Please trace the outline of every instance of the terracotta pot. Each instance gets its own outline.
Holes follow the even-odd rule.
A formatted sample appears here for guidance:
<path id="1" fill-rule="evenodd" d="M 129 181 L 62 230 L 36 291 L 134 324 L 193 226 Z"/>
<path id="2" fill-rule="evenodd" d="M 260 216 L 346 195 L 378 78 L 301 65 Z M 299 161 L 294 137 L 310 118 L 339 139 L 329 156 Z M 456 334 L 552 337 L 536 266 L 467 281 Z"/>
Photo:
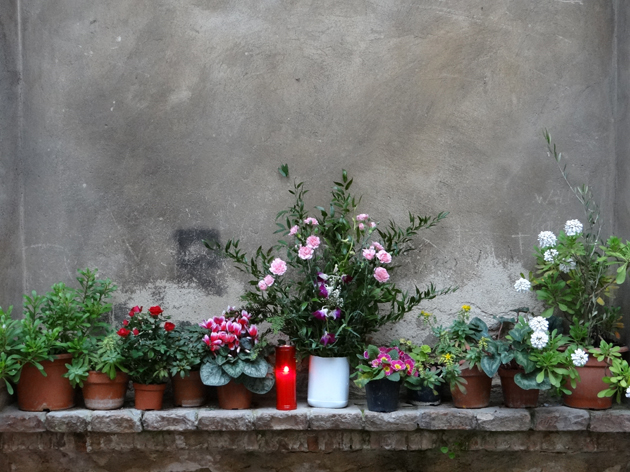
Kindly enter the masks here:
<path id="1" fill-rule="evenodd" d="M 200 371 L 191 371 L 188 376 L 183 378 L 179 375 L 172 377 L 172 381 L 174 401 L 175 406 L 190 407 L 195 407 L 203 405 L 206 399 L 205 395 L 206 389 L 200 378 Z"/>
<path id="2" fill-rule="evenodd" d="M 458 408 L 465 408 L 469 409 L 482 408 L 486 407 L 489 403 L 492 379 L 476 367 L 469 369 L 462 369 L 461 372 L 467 382 L 464 386 L 466 390 L 465 394 L 461 392 L 457 386 L 451 388 L 451 392 L 453 400 L 454 406 Z"/>
<path id="3" fill-rule="evenodd" d="M 237 383 L 232 379 L 227 385 L 217 387 L 217 391 L 219 406 L 220 408 L 229 410 L 246 409 L 250 408 L 253 394 L 242 384 Z"/>
<path id="4" fill-rule="evenodd" d="M 101 372 L 90 371 L 82 389 L 86 408 L 94 410 L 109 410 L 121 408 L 123 405 L 128 384 L 128 374 L 121 372 L 117 372 L 116 377 L 112 380 L 108 375 Z"/>
<path id="5" fill-rule="evenodd" d="M 162 405 L 164 392 L 166 387 L 166 383 L 158 384 L 139 384 L 134 382 L 133 384 L 135 392 L 135 408 L 139 410 L 162 410 Z"/>
<path id="6" fill-rule="evenodd" d="M 505 405 L 510 408 L 532 408 L 537 406 L 540 390 L 536 389 L 525 390 L 515 383 L 514 378 L 518 373 L 524 373 L 524 369 L 508 369 L 500 367 L 498 371 L 500 377 Z"/>
<path id="7" fill-rule="evenodd" d="M 65 365 L 70 362 L 73 354 L 60 354 L 52 361 L 44 361 L 40 363 L 47 375 L 43 376 L 36 367 L 31 364 L 27 364 L 23 366 L 17 388 L 18 405 L 19 409 L 27 411 L 53 411 L 71 408 L 75 405 L 75 390 L 71 385 L 69 379 L 62 377 L 69 371 Z"/>
<path id="8" fill-rule="evenodd" d="M 602 410 L 612 408 L 613 397 L 601 398 L 596 397 L 599 392 L 608 388 L 608 385 L 603 382 L 602 378 L 610 375 L 606 362 L 597 360 L 594 356 L 590 356 L 585 366 L 576 368 L 580 377 L 574 390 L 569 384 L 565 385 L 568 389 L 572 391 L 572 395 L 563 395 L 563 401 L 565 405 L 574 408 Z"/>

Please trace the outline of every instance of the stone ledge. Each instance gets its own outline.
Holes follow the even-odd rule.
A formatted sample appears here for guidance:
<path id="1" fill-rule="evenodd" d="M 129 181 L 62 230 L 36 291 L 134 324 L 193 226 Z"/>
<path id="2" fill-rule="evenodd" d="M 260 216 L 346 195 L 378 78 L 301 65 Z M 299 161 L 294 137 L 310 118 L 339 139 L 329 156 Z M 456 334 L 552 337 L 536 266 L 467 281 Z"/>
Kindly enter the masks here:
<path id="1" fill-rule="evenodd" d="M 77 408 L 49 413 L 39 412 L 24 412 L 11 405 L 0 412 L 0 433 L 83 433 L 90 432 L 111 434 L 149 432 L 180 432 L 203 431 L 213 432 L 280 431 L 360 431 L 373 432 L 457 431 L 516 432 L 529 431 L 554 432 L 591 431 L 597 433 L 630 433 L 630 410 L 624 407 L 618 407 L 605 411 L 589 411 L 560 406 L 540 407 L 532 409 L 511 409 L 503 407 L 492 407 L 474 410 L 458 409 L 449 404 L 434 407 L 403 405 L 399 411 L 388 413 L 369 412 L 359 400 L 343 409 L 325 409 L 311 408 L 301 402 L 294 411 L 280 411 L 270 406 L 247 410 L 223 410 L 211 408 L 177 408 L 144 412 L 131 408 L 108 411 L 94 411 Z M 385 441 L 389 440 L 392 448 L 401 448 L 400 438 L 389 435 L 390 439 L 382 438 L 382 447 L 386 446 Z M 302 447 L 308 449 L 306 441 Z"/>

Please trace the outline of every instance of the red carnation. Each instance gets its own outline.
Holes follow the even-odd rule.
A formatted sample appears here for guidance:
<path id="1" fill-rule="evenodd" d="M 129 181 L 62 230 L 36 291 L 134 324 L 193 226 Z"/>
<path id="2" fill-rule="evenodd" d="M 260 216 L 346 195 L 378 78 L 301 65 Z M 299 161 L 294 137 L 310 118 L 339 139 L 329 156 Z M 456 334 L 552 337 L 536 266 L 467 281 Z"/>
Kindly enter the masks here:
<path id="1" fill-rule="evenodd" d="M 136 328 L 134 328 L 133 331 L 134 336 L 137 336 L 139 334 L 139 330 Z"/>
<path id="2" fill-rule="evenodd" d="M 154 316 L 155 317 L 160 315 L 163 311 L 160 306 L 152 306 L 154 307 L 150 307 L 149 310 L 150 315 Z"/>
<path id="3" fill-rule="evenodd" d="M 175 325 L 171 322 L 166 322 L 164 326 L 164 329 L 167 331 L 172 331 L 175 327 Z"/>
<path id="4" fill-rule="evenodd" d="M 142 312 L 143 307 L 135 306 L 130 310 L 129 315 L 131 317 L 135 316 L 134 315 Z"/>
<path id="5" fill-rule="evenodd" d="M 128 329 L 124 328 L 120 328 L 117 332 L 118 335 L 122 337 L 127 337 L 130 333 L 130 331 Z"/>

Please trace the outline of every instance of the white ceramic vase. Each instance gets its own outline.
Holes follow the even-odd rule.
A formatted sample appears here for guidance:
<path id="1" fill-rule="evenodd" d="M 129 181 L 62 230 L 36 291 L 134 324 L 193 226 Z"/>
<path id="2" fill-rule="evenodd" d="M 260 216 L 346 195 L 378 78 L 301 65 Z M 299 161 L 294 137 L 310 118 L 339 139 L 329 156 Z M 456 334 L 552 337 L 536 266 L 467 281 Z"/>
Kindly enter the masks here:
<path id="1" fill-rule="evenodd" d="M 308 402 L 309 406 L 321 408 L 342 408 L 346 407 L 348 403 L 349 385 L 349 363 L 348 358 L 344 357 L 329 358 L 313 356 L 311 354 L 309 362 L 308 395 Z"/>

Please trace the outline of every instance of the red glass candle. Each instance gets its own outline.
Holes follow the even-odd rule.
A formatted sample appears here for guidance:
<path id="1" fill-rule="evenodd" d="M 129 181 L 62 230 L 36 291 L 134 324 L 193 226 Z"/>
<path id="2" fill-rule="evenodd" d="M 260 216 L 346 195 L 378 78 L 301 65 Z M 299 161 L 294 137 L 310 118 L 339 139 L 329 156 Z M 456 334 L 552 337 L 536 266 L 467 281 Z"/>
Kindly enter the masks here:
<path id="1" fill-rule="evenodd" d="M 275 372 L 276 386 L 277 402 L 276 406 L 278 410 L 295 410 L 297 407 L 296 382 L 296 369 L 295 346 L 276 346 L 276 357 Z"/>

